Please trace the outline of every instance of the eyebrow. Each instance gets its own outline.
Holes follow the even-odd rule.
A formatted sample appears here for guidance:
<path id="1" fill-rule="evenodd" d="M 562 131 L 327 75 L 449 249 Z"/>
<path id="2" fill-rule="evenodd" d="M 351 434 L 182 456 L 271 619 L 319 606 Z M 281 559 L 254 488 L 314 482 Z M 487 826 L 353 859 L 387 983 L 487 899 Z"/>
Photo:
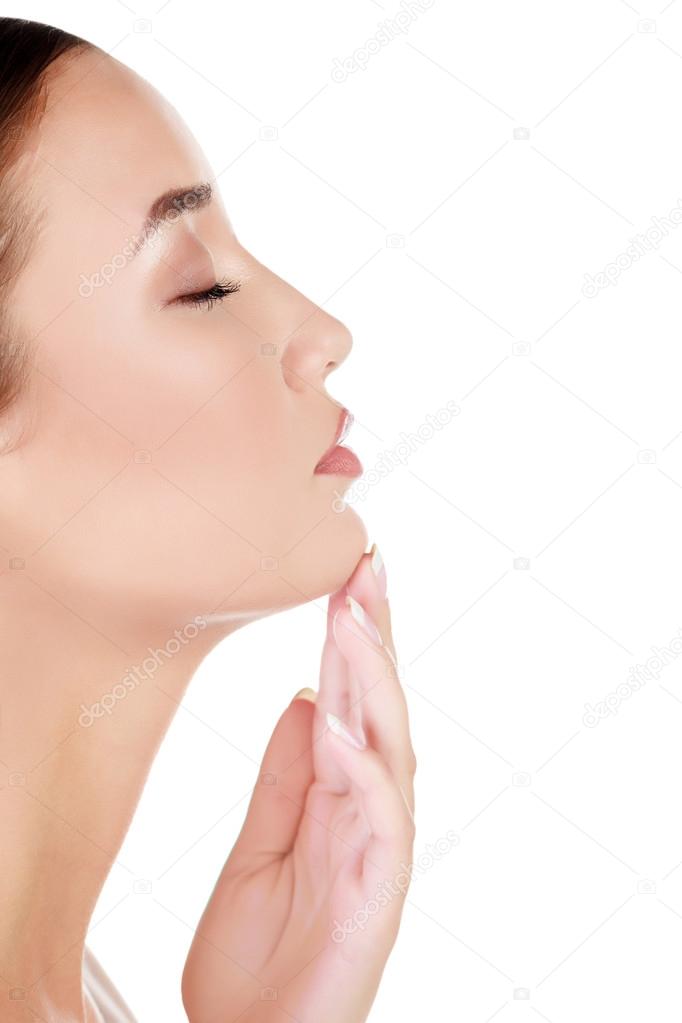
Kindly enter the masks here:
<path id="1" fill-rule="evenodd" d="M 147 241 L 158 229 L 160 225 L 172 226 L 183 215 L 205 207 L 211 203 L 213 195 L 212 185 L 207 182 L 202 182 L 193 185 L 170 189 L 165 192 L 153 201 L 141 228 L 135 247 L 136 255 Z"/>

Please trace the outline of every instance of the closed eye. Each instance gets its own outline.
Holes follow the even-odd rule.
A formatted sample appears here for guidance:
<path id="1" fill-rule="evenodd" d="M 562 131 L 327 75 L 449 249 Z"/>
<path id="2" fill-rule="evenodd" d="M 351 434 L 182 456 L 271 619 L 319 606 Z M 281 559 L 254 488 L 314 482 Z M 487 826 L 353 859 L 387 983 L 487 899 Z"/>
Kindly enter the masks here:
<path id="1" fill-rule="evenodd" d="M 232 294 L 240 290 L 240 283 L 228 280 L 224 280 L 217 282 L 208 289 L 200 292 L 192 293 L 180 296 L 174 301 L 180 304 L 189 304 L 195 306 L 205 306 L 208 310 L 217 302 L 222 301 L 227 295 Z"/>

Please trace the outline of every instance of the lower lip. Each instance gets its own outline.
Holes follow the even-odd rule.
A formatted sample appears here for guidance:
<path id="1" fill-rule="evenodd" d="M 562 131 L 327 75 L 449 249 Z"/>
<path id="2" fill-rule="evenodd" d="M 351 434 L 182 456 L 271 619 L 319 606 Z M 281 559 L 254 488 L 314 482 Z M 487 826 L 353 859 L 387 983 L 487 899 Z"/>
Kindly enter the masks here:
<path id="1" fill-rule="evenodd" d="M 336 474 L 353 477 L 362 475 L 363 471 L 363 467 L 358 458 L 353 451 L 346 447 L 337 445 L 320 461 L 315 470 L 315 474 Z"/>

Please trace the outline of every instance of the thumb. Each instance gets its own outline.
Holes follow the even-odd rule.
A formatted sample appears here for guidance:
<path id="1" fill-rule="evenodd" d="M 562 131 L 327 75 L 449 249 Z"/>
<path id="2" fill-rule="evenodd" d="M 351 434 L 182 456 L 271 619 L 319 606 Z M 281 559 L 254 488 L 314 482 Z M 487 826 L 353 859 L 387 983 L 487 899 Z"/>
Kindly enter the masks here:
<path id="1" fill-rule="evenodd" d="M 265 752 L 243 825 L 230 857 L 231 866 L 239 870 L 242 863 L 254 867 L 253 857 L 261 856 L 273 859 L 284 855 L 292 848 L 299 826 L 308 790 L 314 778 L 312 725 L 315 708 L 315 691 L 307 689 L 297 694 L 278 720 Z"/>

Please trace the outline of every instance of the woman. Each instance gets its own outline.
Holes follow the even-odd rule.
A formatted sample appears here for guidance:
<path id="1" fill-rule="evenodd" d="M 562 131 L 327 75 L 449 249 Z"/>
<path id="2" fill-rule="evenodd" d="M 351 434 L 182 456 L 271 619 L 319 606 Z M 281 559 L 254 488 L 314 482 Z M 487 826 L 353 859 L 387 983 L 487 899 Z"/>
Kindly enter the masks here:
<path id="1" fill-rule="evenodd" d="M 362 470 L 353 453 L 337 445 L 352 417 L 325 392 L 326 377 L 346 358 L 352 344 L 348 329 L 258 262 L 237 240 L 203 154 L 179 116 L 149 84 L 94 46 L 38 23 L 0 18 L 0 478 L 2 746 L 2 1020 L 123 1021 L 133 1017 L 85 945 L 90 915 L 125 834 L 155 753 L 194 671 L 219 640 L 251 621 L 330 593 L 318 691 L 299 692 L 280 717 L 264 757 L 246 819 L 196 931 L 181 981 L 183 1003 L 191 1023 L 295 1020 L 299 1023 L 351 1023 L 366 1019 L 398 929 L 413 841 L 413 753 L 397 670 L 382 561 L 354 510 L 339 506 L 338 495 Z"/>

